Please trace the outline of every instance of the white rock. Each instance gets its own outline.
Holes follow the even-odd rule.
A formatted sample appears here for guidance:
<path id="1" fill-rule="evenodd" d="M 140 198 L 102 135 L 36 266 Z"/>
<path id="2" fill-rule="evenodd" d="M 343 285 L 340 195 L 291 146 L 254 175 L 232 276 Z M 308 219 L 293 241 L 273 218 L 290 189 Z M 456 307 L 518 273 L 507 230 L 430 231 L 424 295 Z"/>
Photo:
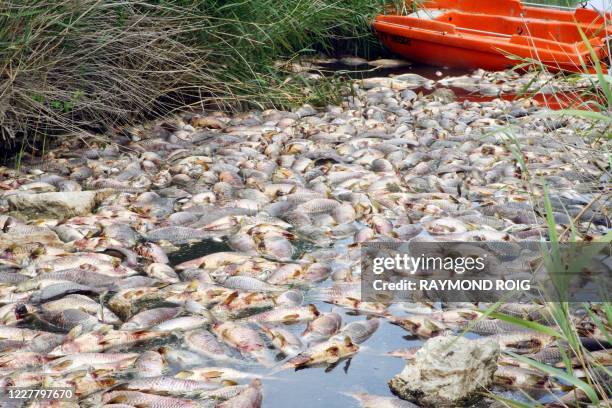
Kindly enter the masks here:
<path id="1" fill-rule="evenodd" d="M 474 342 L 462 337 L 450 336 L 440 336 L 428 340 L 416 354 L 414 360 L 408 363 L 400 374 L 392 378 L 389 384 L 392 391 L 401 398 L 414 402 L 424 407 L 446 407 L 467 406 L 481 396 L 481 392 L 492 383 L 494 373 L 497 368 L 497 361 L 500 351 L 499 345 L 494 340 Z"/>
<path id="2" fill-rule="evenodd" d="M 94 208 L 96 201 L 96 192 L 92 191 L 80 191 L 76 192 L 51 192 L 35 194 L 23 193 L 16 194 L 8 197 L 9 210 L 17 211 L 27 217 L 50 218 L 67 218 L 91 213 Z"/>

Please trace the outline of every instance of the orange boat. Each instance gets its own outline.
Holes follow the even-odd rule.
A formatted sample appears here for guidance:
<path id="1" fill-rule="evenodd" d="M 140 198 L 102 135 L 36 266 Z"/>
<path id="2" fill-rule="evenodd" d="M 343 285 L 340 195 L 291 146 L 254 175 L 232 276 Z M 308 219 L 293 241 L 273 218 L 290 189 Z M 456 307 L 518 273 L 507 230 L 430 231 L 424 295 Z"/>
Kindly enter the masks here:
<path id="1" fill-rule="evenodd" d="M 591 46 L 603 62 L 607 59 L 607 39 L 612 36 L 612 26 L 607 27 L 605 22 L 611 18 L 610 12 L 604 17 L 594 10 L 580 9 L 568 11 L 523 5 L 519 0 L 435 0 L 421 3 L 416 11 L 410 15 L 379 15 L 372 25 L 380 40 L 394 52 L 412 60 L 433 65 L 461 68 L 481 68 L 489 70 L 502 70 L 526 61 L 540 61 L 550 69 L 578 72 L 583 71 L 582 62 L 589 68 L 592 64 L 590 50 L 580 34 L 580 29 L 586 36 Z"/>

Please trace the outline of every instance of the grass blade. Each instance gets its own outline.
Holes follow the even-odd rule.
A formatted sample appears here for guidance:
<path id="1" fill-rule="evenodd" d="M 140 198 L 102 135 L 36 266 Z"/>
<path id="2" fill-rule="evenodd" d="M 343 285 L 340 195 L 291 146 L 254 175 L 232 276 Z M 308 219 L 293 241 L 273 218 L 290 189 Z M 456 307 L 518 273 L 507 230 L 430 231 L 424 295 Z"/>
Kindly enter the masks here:
<path id="1" fill-rule="evenodd" d="M 585 392 L 585 393 L 594 404 L 599 404 L 599 399 L 594 389 L 588 384 L 578 378 L 575 377 L 562 370 L 555 368 L 509 351 L 504 352 L 519 361 L 529 365 L 546 373 L 569 383 Z"/>

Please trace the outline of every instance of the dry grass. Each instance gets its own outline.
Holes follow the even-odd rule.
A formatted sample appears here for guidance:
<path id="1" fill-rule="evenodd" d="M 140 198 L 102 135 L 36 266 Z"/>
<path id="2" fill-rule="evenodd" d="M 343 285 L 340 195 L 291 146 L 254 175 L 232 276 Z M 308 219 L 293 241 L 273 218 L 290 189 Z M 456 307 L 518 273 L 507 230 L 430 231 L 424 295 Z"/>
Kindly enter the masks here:
<path id="1" fill-rule="evenodd" d="M 45 138 L 62 134 L 81 134 L 108 129 L 147 116 L 161 115 L 189 104 L 213 104 L 224 107 L 248 105 L 271 106 L 287 106 L 305 101 L 303 92 L 294 86 L 287 86 L 282 74 L 272 67 L 277 58 L 313 48 L 322 49 L 343 38 L 352 44 L 368 44 L 372 40 L 368 20 L 386 0 L 315 0 L 307 2 L 290 0 L 218 1 L 168 0 L 125 0 L 120 2 L 107 0 L 7 0 L 0 3 L 0 141 L 4 147 L 36 144 Z"/>

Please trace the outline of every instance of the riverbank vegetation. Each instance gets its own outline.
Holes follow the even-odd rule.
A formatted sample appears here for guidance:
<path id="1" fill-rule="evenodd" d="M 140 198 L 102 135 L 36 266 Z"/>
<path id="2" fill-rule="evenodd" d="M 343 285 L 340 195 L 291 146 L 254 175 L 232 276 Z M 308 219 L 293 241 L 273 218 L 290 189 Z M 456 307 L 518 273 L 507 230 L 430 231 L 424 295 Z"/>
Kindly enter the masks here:
<path id="1" fill-rule="evenodd" d="M 369 20 L 386 6 L 388 0 L 326 0 L 300 1 L 286 0 L 226 1 L 161 0 L 112 2 L 103 0 L 17 1 L 0 2 L 0 139 L 4 147 L 63 133 L 78 133 L 105 130 L 141 118 L 167 113 L 173 109 L 191 104 L 211 104 L 224 107 L 250 105 L 285 107 L 308 101 L 304 84 L 290 84 L 275 61 L 300 53 L 318 51 L 369 53 L 377 44 L 370 32 Z"/>

